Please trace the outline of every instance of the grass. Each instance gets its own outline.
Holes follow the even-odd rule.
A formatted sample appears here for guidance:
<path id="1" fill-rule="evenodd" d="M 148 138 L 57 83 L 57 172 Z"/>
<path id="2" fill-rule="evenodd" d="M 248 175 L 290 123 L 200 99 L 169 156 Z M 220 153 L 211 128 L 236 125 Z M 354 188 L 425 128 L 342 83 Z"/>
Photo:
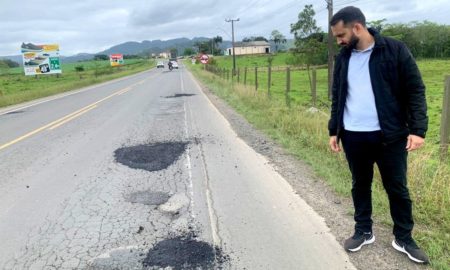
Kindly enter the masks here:
<path id="1" fill-rule="evenodd" d="M 310 164 L 317 174 L 323 178 L 339 195 L 350 197 L 351 178 L 345 158 L 343 154 L 332 154 L 328 148 L 328 136 L 327 125 L 329 106 L 327 95 L 327 69 L 318 69 L 318 106 L 323 113 L 309 114 L 307 110 L 312 104 L 308 86 L 308 78 L 305 71 L 291 72 L 292 90 L 289 94 L 290 108 L 285 104 L 286 72 L 275 72 L 272 76 L 273 83 L 270 98 L 267 93 L 267 73 L 258 73 L 260 84 L 259 90 L 255 91 L 252 79 L 248 77 L 246 85 L 221 78 L 209 72 L 202 70 L 198 65 L 190 67 L 194 74 L 214 92 L 225 100 L 255 126 L 283 145 L 289 152 Z M 415 221 L 414 237 L 430 256 L 433 269 L 450 270 L 450 162 L 439 162 L 438 158 L 440 117 L 442 109 L 443 87 L 444 76 L 450 69 L 450 60 L 423 60 L 418 62 L 426 86 L 430 123 L 425 148 L 409 154 L 408 183 L 414 206 L 413 212 Z M 377 173 L 374 180 L 373 196 L 374 219 L 380 223 L 392 226 L 387 197 Z M 264 63 L 266 58 L 262 56 L 239 59 L 240 63 Z M 229 67 L 229 59 L 224 57 L 223 61 L 219 58 L 216 63 L 218 67 Z M 283 62 L 284 55 L 279 59 L 275 56 L 274 61 Z"/>
<path id="2" fill-rule="evenodd" d="M 23 75 L 23 67 L 8 69 L 7 73 L 0 75 L 0 107 L 4 107 L 63 92 L 87 86 L 129 75 L 154 67 L 154 61 L 139 59 L 129 59 L 126 65 L 119 67 L 111 67 L 108 61 L 90 61 L 62 64 L 62 69 L 63 73 L 58 76 L 54 74 L 50 75 L 30 76 Z M 77 72 L 74 68 L 81 65 L 85 71 Z"/>

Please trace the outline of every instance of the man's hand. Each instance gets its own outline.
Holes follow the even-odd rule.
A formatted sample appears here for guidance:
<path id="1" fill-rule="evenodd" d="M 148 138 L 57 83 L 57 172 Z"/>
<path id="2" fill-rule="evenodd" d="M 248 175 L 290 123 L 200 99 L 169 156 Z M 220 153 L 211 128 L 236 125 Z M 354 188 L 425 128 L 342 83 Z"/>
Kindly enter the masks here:
<path id="1" fill-rule="evenodd" d="M 341 149 L 337 141 L 337 136 L 331 136 L 329 142 L 330 147 L 333 152 L 337 152 L 336 153 L 341 151 Z"/>
<path id="2" fill-rule="evenodd" d="M 411 151 L 415 150 L 423 146 L 424 142 L 424 138 L 423 138 L 419 136 L 413 135 L 409 135 L 407 138 L 407 142 L 406 149 L 408 152 Z"/>

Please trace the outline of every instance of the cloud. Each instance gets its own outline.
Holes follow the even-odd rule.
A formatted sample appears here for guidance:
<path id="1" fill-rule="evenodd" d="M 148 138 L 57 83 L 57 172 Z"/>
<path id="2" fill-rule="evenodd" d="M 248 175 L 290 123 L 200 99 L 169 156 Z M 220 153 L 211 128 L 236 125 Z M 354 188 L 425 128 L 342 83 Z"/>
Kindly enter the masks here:
<path id="1" fill-rule="evenodd" d="M 268 39 L 272 30 L 277 29 L 290 39 L 290 24 L 296 22 L 298 14 L 306 4 L 313 2 L 313 6 L 317 13 L 315 17 L 319 26 L 326 32 L 328 16 L 325 1 L 297 0 L 250 0 L 246 1 L 230 0 L 207 1 L 203 0 L 165 0 L 129 0 L 125 1 L 111 0 L 13 0 L 0 0 L 0 32 L 0 55 L 18 54 L 21 42 L 46 43 L 59 43 L 63 54 L 69 55 L 81 52 L 95 53 L 124 42 L 185 37 L 190 38 L 202 36 L 211 37 L 219 35 L 227 40 L 231 40 L 231 23 L 224 22 L 226 18 L 240 18 L 240 21 L 235 23 L 235 34 L 236 40 L 251 36 L 264 36 Z M 450 25 L 450 7 L 447 0 L 424 1 L 414 0 L 360 0 L 349 4 L 360 7 L 369 21 L 386 18 L 390 23 L 428 20 Z M 344 6 L 337 5 L 335 11 Z M 334 1 L 345 3 L 347 0 Z"/>

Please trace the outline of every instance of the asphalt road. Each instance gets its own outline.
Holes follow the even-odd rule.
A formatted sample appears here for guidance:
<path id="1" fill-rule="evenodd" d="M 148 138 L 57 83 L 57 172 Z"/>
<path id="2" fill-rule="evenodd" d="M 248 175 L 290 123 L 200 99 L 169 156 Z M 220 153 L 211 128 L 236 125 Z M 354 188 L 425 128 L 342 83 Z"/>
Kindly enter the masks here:
<path id="1" fill-rule="evenodd" d="M 65 94 L 0 110 L 0 244 L 0 269 L 156 269 L 168 267 L 175 269 L 187 268 L 244 269 L 354 269 L 347 255 L 326 226 L 323 219 L 302 200 L 264 157 L 257 153 L 238 137 L 229 124 L 203 93 L 189 72 L 182 65 L 179 70 L 155 69 L 136 75 Z M 180 246 L 193 252 L 180 253 Z"/>

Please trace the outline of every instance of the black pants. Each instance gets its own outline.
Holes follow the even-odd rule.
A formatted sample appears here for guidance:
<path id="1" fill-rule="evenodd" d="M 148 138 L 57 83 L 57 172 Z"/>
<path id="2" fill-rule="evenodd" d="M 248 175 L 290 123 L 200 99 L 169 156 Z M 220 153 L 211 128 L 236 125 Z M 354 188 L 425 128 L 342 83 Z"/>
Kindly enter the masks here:
<path id="1" fill-rule="evenodd" d="M 352 196 L 355 210 L 354 217 L 356 224 L 354 229 L 364 232 L 372 231 L 372 221 L 371 217 L 372 211 L 371 188 L 372 184 L 374 163 L 376 163 L 380 172 L 383 185 L 388 195 L 390 207 L 390 211 L 394 224 L 393 233 L 397 239 L 407 241 L 411 239 L 411 233 L 414 225 L 412 215 L 412 204 L 407 186 L 407 163 L 406 138 L 388 144 L 382 143 L 381 131 L 369 132 L 360 132 L 344 131 L 342 138 L 342 143 L 352 176 Z"/>

